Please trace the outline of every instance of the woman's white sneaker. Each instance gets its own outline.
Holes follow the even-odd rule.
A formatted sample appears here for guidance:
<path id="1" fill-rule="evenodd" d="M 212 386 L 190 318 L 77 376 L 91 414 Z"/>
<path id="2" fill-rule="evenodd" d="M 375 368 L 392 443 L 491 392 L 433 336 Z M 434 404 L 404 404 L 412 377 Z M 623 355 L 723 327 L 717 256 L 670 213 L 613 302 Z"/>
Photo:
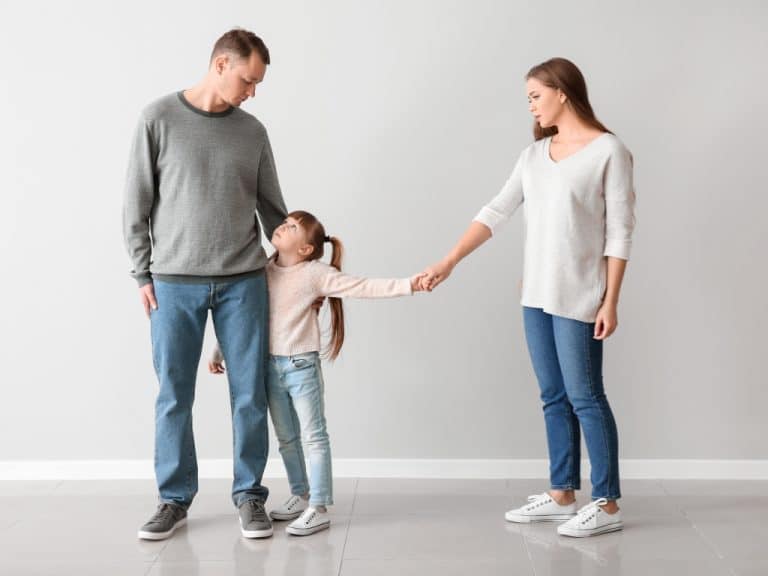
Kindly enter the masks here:
<path id="1" fill-rule="evenodd" d="M 292 520 L 299 517 L 308 506 L 308 502 L 299 496 L 292 495 L 279 507 L 270 511 L 270 517 L 274 520 Z"/>
<path id="2" fill-rule="evenodd" d="M 298 536 L 305 536 L 329 528 L 330 524 L 330 519 L 327 512 L 322 512 L 313 507 L 308 507 L 301 516 L 286 527 L 286 533 Z"/>
<path id="3" fill-rule="evenodd" d="M 621 530 L 623 527 L 620 510 L 612 514 L 605 512 L 600 506 L 607 504 L 607 499 L 601 498 L 581 508 L 575 517 L 558 527 L 558 533 L 561 535 L 575 537 L 586 537 Z"/>
<path id="4" fill-rule="evenodd" d="M 574 517 L 577 511 L 575 502 L 567 505 L 560 505 L 547 493 L 529 496 L 527 504 L 519 508 L 508 511 L 505 515 L 505 519 L 510 522 L 521 523 L 525 523 L 545 521 L 563 521 L 568 520 Z"/>

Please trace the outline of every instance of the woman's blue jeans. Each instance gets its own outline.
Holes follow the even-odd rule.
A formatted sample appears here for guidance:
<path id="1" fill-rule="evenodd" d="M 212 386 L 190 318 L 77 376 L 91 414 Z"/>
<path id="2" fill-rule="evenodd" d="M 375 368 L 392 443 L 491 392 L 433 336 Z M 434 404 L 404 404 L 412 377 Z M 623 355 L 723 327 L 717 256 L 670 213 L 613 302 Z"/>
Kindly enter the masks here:
<path id="1" fill-rule="evenodd" d="M 620 498 L 617 427 L 604 391 L 602 375 L 602 341 L 593 339 L 594 324 L 551 315 L 538 308 L 523 307 L 525 333 L 530 355 L 541 393 L 549 451 L 551 488 L 559 490 L 576 490 L 580 488 L 580 431 L 583 431 L 591 466 L 592 498 L 597 499 L 602 497 L 612 500 Z"/>

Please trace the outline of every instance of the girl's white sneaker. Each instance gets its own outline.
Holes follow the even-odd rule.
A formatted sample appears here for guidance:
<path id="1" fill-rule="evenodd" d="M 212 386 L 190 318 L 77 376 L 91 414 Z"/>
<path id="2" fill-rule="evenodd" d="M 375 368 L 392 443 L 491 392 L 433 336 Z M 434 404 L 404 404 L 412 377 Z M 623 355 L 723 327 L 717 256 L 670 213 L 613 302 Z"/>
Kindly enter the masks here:
<path id="1" fill-rule="evenodd" d="M 613 514 L 606 513 L 600 506 L 607 504 L 607 499 L 601 498 L 581 508 L 575 517 L 558 527 L 558 533 L 561 535 L 575 537 L 586 537 L 621 530 L 623 527 L 620 510 Z"/>
<path id="2" fill-rule="evenodd" d="M 307 501 L 300 497 L 301 496 L 291 495 L 280 507 L 275 509 L 270 512 L 270 517 L 274 520 L 292 520 L 300 516 L 307 507 L 308 505 Z"/>
<path id="3" fill-rule="evenodd" d="M 330 519 L 327 512 L 321 512 L 313 507 L 308 507 L 301 516 L 286 527 L 286 533 L 298 536 L 305 536 L 329 528 L 330 524 Z"/>
<path id="4" fill-rule="evenodd" d="M 560 505 L 547 493 L 529 496 L 527 504 L 519 508 L 508 511 L 505 515 L 505 519 L 510 522 L 521 523 L 526 523 L 544 521 L 561 521 L 568 520 L 574 517 L 577 510 L 575 502 L 567 505 Z"/>

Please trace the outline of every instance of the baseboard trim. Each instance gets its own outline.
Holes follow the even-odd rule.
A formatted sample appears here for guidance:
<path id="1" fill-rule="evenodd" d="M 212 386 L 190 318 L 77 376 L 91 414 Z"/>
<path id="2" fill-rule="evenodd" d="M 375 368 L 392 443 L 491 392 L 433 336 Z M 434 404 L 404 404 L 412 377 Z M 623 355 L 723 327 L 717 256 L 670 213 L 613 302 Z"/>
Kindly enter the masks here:
<path id="1" fill-rule="evenodd" d="M 548 474 L 548 461 L 540 459 L 334 459 L 333 466 L 335 477 L 356 477 L 446 479 L 469 479 L 546 478 Z M 154 479 L 152 460 L 56 460 L 20 461 L 0 461 L 0 480 L 93 480 Z M 622 479 L 707 479 L 768 480 L 768 460 L 739 460 L 627 459 L 620 463 Z M 227 459 L 201 459 L 199 463 L 199 477 L 204 478 L 232 478 L 232 461 Z M 272 457 L 268 462 L 265 472 L 265 478 L 284 478 L 285 473 L 280 460 Z M 585 460 L 582 464 L 582 477 L 589 477 L 589 463 Z"/>

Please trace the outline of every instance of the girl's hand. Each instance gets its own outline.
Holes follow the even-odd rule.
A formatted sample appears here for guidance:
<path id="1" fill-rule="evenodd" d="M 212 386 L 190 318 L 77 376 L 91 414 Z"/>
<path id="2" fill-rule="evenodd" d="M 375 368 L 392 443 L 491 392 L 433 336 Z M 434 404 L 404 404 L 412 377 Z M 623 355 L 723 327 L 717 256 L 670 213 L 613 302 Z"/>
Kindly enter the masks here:
<path id="1" fill-rule="evenodd" d="M 425 273 L 423 272 L 414 276 L 410 278 L 411 288 L 412 292 L 416 292 L 425 290 L 422 284 L 423 278 L 425 277 Z"/>
<path id="2" fill-rule="evenodd" d="M 606 340 L 616 329 L 618 324 L 617 317 L 617 312 L 616 305 L 611 302 L 605 301 L 598 311 L 595 323 L 594 334 L 594 338 L 598 340 Z"/>
<path id="3" fill-rule="evenodd" d="M 430 292 L 442 282 L 449 277 L 455 265 L 453 262 L 447 259 L 443 259 L 442 261 L 425 269 L 423 273 L 423 277 L 421 281 L 422 289 Z"/>
<path id="4" fill-rule="evenodd" d="M 208 361 L 208 369 L 210 373 L 215 374 L 222 374 L 225 372 L 225 368 L 223 362 L 219 361 Z"/>

